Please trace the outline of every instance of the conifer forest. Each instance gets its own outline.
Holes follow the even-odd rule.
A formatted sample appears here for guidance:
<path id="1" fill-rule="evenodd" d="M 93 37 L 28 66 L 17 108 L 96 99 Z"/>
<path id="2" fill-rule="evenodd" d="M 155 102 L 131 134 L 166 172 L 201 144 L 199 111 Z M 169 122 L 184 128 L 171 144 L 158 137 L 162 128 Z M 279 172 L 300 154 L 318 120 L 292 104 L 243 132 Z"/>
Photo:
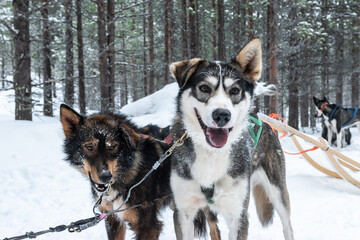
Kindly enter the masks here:
<path id="1" fill-rule="evenodd" d="M 313 95 L 321 99 L 324 95 L 333 103 L 354 107 L 360 107 L 360 0 L 60 0 L 0 0 L 0 91 L 13 91 L 15 106 L 15 119 L 31 121 L 35 106 L 41 106 L 41 115 L 54 116 L 55 103 L 63 102 L 85 114 L 91 111 L 117 111 L 126 104 L 153 93 L 167 84 L 174 82 L 169 73 L 169 64 L 173 62 L 198 57 L 210 60 L 230 61 L 248 41 L 256 37 L 261 38 L 263 51 L 263 71 L 260 81 L 276 85 L 277 92 L 270 96 L 261 96 L 255 99 L 256 112 L 277 113 L 286 118 L 289 125 L 296 128 L 315 126 Z"/>

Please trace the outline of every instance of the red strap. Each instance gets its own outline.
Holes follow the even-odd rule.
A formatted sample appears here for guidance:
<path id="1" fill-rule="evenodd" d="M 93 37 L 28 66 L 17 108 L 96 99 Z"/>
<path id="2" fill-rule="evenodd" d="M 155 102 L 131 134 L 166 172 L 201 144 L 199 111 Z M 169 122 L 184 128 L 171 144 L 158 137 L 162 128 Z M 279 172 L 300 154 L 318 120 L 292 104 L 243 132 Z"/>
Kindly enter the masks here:
<path id="1" fill-rule="evenodd" d="M 163 140 L 169 145 L 172 143 L 172 134 L 171 133 Z"/>
<path id="2" fill-rule="evenodd" d="M 285 120 L 279 115 L 274 113 L 272 113 L 268 115 L 270 116 L 268 117 L 271 117 L 275 119 L 281 119 L 284 124 L 286 124 Z M 286 132 L 283 132 L 282 136 L 278 139 L 280 139 L 286 136 Z M 276 132 L 272 127 L 270 124 L 269 125 L 272 129 L 274 132 L 275 134 Z"/>
<path id="3" fill-rule="evenodd" d="M 298 153 L 291 153 L 284 151 L 284 153 L 291 155 L 297 155 L 305 153 L 311 151 L 313 151 L 319 148 L 320 147 L 314 146 L 313 148 L 302 151 Z"/>
<path id="4" fill-rule="evenodd" d="M 323 103 L 321 107 L 321 111 L 323 111 L 324 108 L 326 108 L 324 107 L 330 103 L 328 102 L 324 102 L 326 103 Z"/>
<path id="5" fill-rule="evenodd" d="M 298 153 L 291 153 L 284 151 L 283 152 L 290 155 L 297 155 L 311 151 L 313 151 L 319 148 L 320 147 L 314 146 L 313 148 L 302 151 Z M 271 117 L 275 119 L 280 119 L 282 120 L 284 124 L 286 124 L 285 120 L 280 116 L 278 114 L 272 113 L 268 115 L 270 116 L 268 117 Z M 286 136 L 286 132 L 283 132 L 283 135 L 278 139 L 280 139 Z M 322 105 L 322 109 L 321 110 L 323 109 L 323 105 L 324 107 L 329 103 L 327 102 Z M 269 125 L 273 130 L 276 133 L 274 129 L 272 128 L 270 124 Z"/>
<path id="6" fill-rule="evenodd" d="M 138 134 L 142 137 L 145 138 L 149 138 L 149 135 L 143 134 Z"/>

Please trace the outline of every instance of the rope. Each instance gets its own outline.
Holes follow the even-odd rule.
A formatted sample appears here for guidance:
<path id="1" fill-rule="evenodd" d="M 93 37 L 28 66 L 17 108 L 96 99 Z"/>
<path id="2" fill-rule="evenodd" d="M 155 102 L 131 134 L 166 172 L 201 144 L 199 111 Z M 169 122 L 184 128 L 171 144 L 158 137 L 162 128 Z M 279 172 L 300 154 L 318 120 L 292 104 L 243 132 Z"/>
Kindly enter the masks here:
<path id="1" fill-rule="evenodd" d="M 308 152 L 313 151 L 319 148 L 320 147 L 315 146 L 314 147 L 297 153 L 291 153 L 283 150 L 284 153 L 291 155 L 298 155 Z M 282 117 L 277 114 L 273 113 L 269 114 L 269 117 L 276 119 L 281 119 L 284 124 L 286 125 L 286 123 L 284 119 Z M 280 137 L 278 138 L 280 139 L 286 136 L 286 132 L 283 132 L 283 135 Z M 272 126 L 270 124 L 269 125 L 275 133 L 277 132 L 272 128 Z"/>
<path id="2" fill-rule="evenodd" d="M 130 198 L 131 192 L 134 188 L 138 186 L 154 171 L 160 166 L 162 162 L 170 156 L 175 148 L 183 144 L 187 137 L 185 132 L 160 158 L 157 162 L 155 162 L 150 171 L 137 183 L 130 188 L 126 198 L 124 202 L 115 210 L 111 211 L 107 213 L 102 213 L 100 214 L 95 212 L 95 210 L 101 203 L 103 195 L 102 194 L 95 204 L 93 208 L 94 217 L 79 220 L 68 225 L 61 225 L 51 228 L 51 227 L 47 230 L 36 232 L 31 231 L 24 234 L 25 235 L 16 236 L 8 238 L 4 238 L 3 240 L 20 240 L 29 238 L 33 239 L 41 235 L 53 232 L 60 232 L 68 229 L 69 232 L 80 232 L 88 228 L 92 227 L 96 225 L 108 216 L 116 213 L 125 211 L 142 206 L 143 204 L 136 205 L 123 209 L 121 209 Z M 161 198 L 155 199 L 154 201 L 168 197 L 172 195 L 168 195 Z"/>
<path id="3" fill-rule="evenodd" d="M 283 152 L 290 155 L 298 155 L 308 152 L 313 151 L 319 148 L 318 146 L 314 146 L 314 147 L 297 153 L 292 153 L 284 151 Z"/>

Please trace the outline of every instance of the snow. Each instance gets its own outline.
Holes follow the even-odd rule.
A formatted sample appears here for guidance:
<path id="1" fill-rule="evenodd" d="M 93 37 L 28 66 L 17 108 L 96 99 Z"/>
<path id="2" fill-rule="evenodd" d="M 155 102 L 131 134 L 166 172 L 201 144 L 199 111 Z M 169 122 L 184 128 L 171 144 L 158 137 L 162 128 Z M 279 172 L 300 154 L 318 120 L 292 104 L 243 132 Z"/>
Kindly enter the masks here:
<path id="1" fill-rule="evenodd" d="M 0 92 L 0 184 L 2 193 L 0 199 L 0 239 L 20 235 L 30 231 L 39 231 L 85 218 L 92 217 L 92 208 L 94 203 L 91 196 L 89 183 L 83 176 L 65 162 L 62 150 L 62 143 L 64 138 L 58 116 L 54 118 L 35 116 L 33 122 L 23 121 L 14 121 L 14 113 L 13 92 Z M 345 181 L 326 176 L 312 167 L 299 155 L 286 155 L 286 169 L 288 189 L 291 201 L 291 218 L 295 239 L 310 240 L 326 239 L 330 240 L 341 239 L 352 240 L 359 239 L 360 233 L 360 189 Z M 134 121 L 141 126 L 150 123 L 166 126 L 170 123 L 175 111 L 174 107 L 175 99 L 178 89 L 176 84 L 170 84 L 163 89 L 148 97 L 139 100 L 124 107 L 121 111 L 131 116 Z M 282 226 L 279 217 L 275 214 L 273 224 L 263 229 L 257 217 L 253 199 L 251 199 L 249 211 L 249 240 L 266 240 L 283 239 Z M 59 233 L 52 233 L 38 237 L 37 239 L 73 239 L 79 240 L 106 239 L 105 224 L 101 223 L 80 233 L 70 233 L 66 231 Z M 353 136 L 351 144 L 340 151 L 358 162 L 360 154 L 360 135 L 357 129 L 351 129 Z M 175 239 L 171 209 L 166 209 L 162 214 L 162 218 L 165 224 L 160 239 L 164 240 Z M 286 152 L 298 152 L 288 136 L 280 140 Z M 325 165 L 328 164 L 320 149 L 309 153 L 313 158 Z M 227 239 L 228 232 L 224 219 L 220 218 L 219 225 L 223 239 Z M 313 147 L 310 144 L 298 139 L 305 149 Z M 127 231 L 127 239 L 131 239 L 133 235 L 131 231 Z M 352 174 L 359 180 L 360 174 Z M 314 137 L 318 137 L 321 133 L 316 132 Z M 306 129 L 307 133 L 311 133 L 310 129 Z"/>

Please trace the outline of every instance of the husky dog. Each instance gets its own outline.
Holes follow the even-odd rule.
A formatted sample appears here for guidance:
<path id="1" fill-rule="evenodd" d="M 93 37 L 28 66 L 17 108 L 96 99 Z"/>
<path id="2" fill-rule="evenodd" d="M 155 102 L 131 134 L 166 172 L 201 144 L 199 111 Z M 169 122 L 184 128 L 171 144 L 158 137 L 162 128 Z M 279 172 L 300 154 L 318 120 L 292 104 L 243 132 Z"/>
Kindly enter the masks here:
<path id="1" fill-rule="evenodd" d="M 325 121 L 324 122 L 327 128 L 327 139 L 329 144 L 332 144 L 333 134 L 334 132 L 336 135 L 337 148 L 341 148 L 344 145 L 343 140 L 343 135 L 345 135 L 345 140 L 349 146 L 351 142 L 351 134 L 349 128 L 354 125 L 357 125 L 359 132 L 360 130 L 360 113 L 357 108 L 345 108 L 340 105 L 330 104 L 326 97 L 322 99 L 317 99 L 314 95 L 313 99 L 317 110 L 316 117 L 323 117 Z"/>
<path id="2" fill-rule="evenodd" d="M 196 58 L 171 64 L 170 69 L 172 75 L 179 85 L 180 89 L 177 98 L 177 110 L 172 129 L 172 135 L 175 141 L 186 133 L 187 137 L 183 144 L 175 149 L 172 156 L 171 185 L 176 206 L 175 219 L 177 239 L 194 239 L 194 231 L 193 218 L 200 209 L 209 208 L 212 215 L 222 214 L 226 220 L 229 230 L 229 240 L 247 239 L 248 233 L 248 218 L 247 214 L 250 194 L 252 188 L 258 214 L 261 224 L 266 225 L 272 221 L 274 207 L 280 216 L 282 222 L 285 239 L 290 240 L 294 238 L 290 220 L 290 202 L 285 180 L 285 165 L 284 156 L 278 138 L 269 126 L 264 123 L 262 127 L 262 133 L 255 151 L 252 139 L 249 133 L 249 110 L 251 106 L 256 80 L 260 79 L 262 63 L 261 39 L 254 39 L 248 43 L 230 63 L 208 61 L 200 58 Z"/>

